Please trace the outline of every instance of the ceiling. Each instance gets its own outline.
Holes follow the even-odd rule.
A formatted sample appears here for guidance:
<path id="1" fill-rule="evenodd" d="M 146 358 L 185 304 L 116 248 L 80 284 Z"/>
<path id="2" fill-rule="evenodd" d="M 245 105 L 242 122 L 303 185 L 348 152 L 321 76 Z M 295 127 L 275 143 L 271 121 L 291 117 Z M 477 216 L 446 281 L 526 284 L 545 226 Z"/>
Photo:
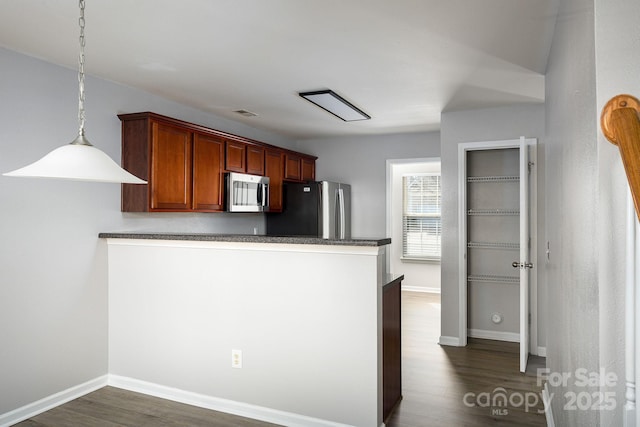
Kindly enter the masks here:
<path id="1" fill-rule="evenodd" d="M 226 118 L 297 139 L 345 135 L 361 135 L 439 130 L 440 112 L 523 103 L 544 102 L 544 76 L 556 18 L 557 0 L 156 0 L 86 0 L 86 73 L 141 89 Z M 77 68 L 79 7 L 75 0 L 2 0 L 0 7 L 0 46 L 71 68 Z M 331 89 L 373 117 L 368 121 L 344 122 L 296 95 L 300 91 Z M 258 117 L 245 117 L 233 112 L 242 109 L 256 113 Z"/>

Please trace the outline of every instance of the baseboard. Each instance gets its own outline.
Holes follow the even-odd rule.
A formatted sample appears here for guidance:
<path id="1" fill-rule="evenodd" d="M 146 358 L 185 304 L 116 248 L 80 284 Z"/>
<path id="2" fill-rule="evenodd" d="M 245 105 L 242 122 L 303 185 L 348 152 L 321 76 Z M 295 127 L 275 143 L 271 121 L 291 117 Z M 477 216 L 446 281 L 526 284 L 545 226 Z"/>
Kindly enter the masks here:
<path id="1" fill-rule="evenodd" d="M 504 332 L 498 331 L 494 331 L 474 329 L 468 329 L 468 336 L 474 338 L 514 342 L 520 342 L 519 333 Z"/>
<path id="2" fill-rule="evenodd" d="M 541 346 L 537 347 L 537 355 L 541 357 L 546 357 L 546 347 L 539 347 Z"/>
<path id="3" fill-rule="evenodd" d="M 429 293 L 441 294 L 441 289 L 439 288 L 430 287 L 410 286 L 402 285 L 401 290 L 404 291 L 418 292 Z"/>
<path id="4" fill-rule="evenodd" d="M 542 391 L 543 402 L 545 411 L 545 418 L 547 423 L 547 427 L 555 427 L 555 423 L 553 414 L 552 410 L 551 399 L 550 394 L 548 388 L 548 384 L 546 381 L 544 387 Z"/>
<path id="5" fill-rule="evenodd" d="M 439 341 L 439 345 L 450 346 L 454 346 L 459 347 L 460 345 L 460 341 L 458 337 L 446 336 L 440 336 Z"/>
<path id="6" fill-rule="evenodd" d="M 334 422 L 259 406 L 186 391 L 174 388 L 147 382 L 131 378 L 114 375 L 109 375 L 108 385 L 115 387 L 204 408 L 276 424 L 294 427 L 349 427 L 345 424 Z"/>
<path id="7" fill-rule="evenodd" d="M 105 375 L 54 394 L 4 414 L 0 414 L 0 427 L 7 427 L 20 422 L 75 399 L 94 391 L 107 385 L 109 376 Z"/>

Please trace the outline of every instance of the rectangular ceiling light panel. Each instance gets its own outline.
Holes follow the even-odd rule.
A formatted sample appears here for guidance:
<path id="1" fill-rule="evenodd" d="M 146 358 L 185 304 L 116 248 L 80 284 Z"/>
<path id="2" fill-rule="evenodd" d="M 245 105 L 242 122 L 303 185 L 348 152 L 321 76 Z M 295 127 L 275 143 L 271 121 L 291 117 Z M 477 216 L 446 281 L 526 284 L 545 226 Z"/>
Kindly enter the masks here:
<path id="1" fill-rule="evenodd" d="M 315 104 L 344 121 L 352 121 L 367 120 L 371 118 L 371 117 L 347 101 L 331 90 L 323 90 L 321 91 L 299 93 L 300 96 Z"/>

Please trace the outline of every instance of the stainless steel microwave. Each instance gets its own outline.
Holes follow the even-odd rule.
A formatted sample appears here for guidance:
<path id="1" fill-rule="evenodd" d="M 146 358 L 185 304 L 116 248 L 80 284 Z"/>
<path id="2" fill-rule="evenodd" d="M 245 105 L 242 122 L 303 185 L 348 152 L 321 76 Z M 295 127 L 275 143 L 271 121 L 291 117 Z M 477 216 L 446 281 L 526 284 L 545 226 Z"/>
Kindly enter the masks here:
<path id="1" fill-rule="evenodd" d="M 227 186 L 227 211 L 232 212 L 268 212 L 269 208 L 269 191 L 270 189 L 268 177 L 231 172 L 226 176 Z"/>

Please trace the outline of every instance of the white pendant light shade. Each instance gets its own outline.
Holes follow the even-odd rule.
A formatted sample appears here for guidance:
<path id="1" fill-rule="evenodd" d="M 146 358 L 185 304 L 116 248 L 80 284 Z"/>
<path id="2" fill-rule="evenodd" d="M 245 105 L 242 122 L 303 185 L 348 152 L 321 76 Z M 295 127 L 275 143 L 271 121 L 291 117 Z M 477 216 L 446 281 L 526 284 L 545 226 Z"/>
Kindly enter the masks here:
<path id="1" fill-rule="evenodd" d="M 89 144 L 75 142 L 84 138 L 80 136 L 75 141 L 52 151 L 39 160 L 22 168 L 3 174 L 4 176 L 23 177 L 51 178 L 86 181 L 138 184 L 147 184 L 142 180 L 123 169 L 105 153 Z"/>

